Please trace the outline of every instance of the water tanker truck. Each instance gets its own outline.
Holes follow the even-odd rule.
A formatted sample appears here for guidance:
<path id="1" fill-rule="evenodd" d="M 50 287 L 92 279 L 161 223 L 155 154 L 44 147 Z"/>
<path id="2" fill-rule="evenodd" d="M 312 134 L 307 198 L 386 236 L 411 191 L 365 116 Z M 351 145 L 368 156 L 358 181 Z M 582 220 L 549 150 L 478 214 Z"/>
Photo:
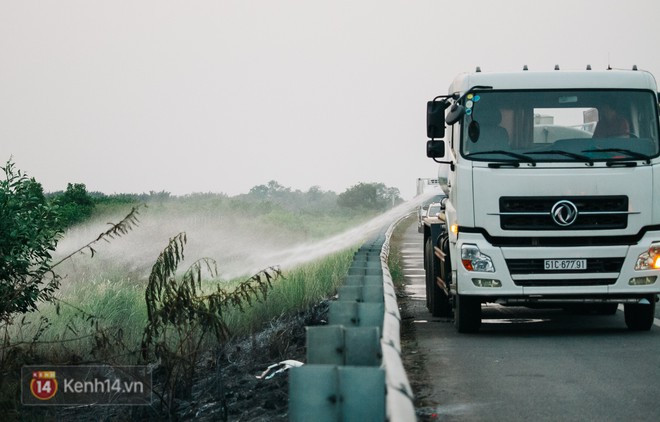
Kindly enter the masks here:
<path id="1" fill-rule="evenodd" d="M 657 296 L 660 291 L 660 156 L 657 85 L 652 74 L 641 70 L 592 70 L 588 66 L 586 70 L 522 71 L 506 73 L 471 72 L 457 76 L 446 93 L 427 103 L 427 156 L 440 163 L 440 174 L 447 176 L 443 189 L 447 195 L 440 218 L 426 221 L 423 228 L 427 307 L 434 316 L 453 317 L 458 332 L 474 332 L 480 329 L 482 306 L 487 303 L 505 306 L 556 307 L 613 315 L 622 304 L 627 327 L 632 330 L 649 330 L 653 325 Z"/>

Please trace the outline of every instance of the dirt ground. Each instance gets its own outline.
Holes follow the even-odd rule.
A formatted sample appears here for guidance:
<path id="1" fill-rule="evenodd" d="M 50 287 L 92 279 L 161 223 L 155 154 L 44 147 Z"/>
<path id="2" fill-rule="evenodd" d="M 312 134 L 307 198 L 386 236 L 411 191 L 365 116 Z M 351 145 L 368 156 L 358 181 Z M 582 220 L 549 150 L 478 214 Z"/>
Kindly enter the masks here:
<path id="1" fill-rule="evenodd" d="M 313 310 L 310 315 L 290 321 L 291 325 L 277 335 L 270 337 L 271 341 L 265 341 L 261 348 L 254 349 L 254 353 L 244 355 L 242 359 L 223 369 L 224 374 L 229 421 L 288 421 L 288 376 L 276 376 L 266 381 L 257 380 L 255 376 L 265 369 L 268 365 L 283 359 L 293 359 L 305 362 L 305 326 L 324 324 L 328 303 L 324 301 L 323 305 Z M 415 407 L 419 422 L 428 422 L 437 421 L 438 416 L 433 413 L 433 407 L 427 405 L 426 397 L 430 394 L 430 385 L 423 358 L 416 350 L 415 328 L 413 323 L 414 317 L 408 310 L 408 298 L 400 294 L 398 298 L 402 318 L 401 337 L 403 352 L 403 363 L 415 396 Z M 233 357 L 240 356 L 240 348 L 233 351 Z M 269 337 L 269 333 L 263 333 L 262 336 Z M 268 354 L 271 359 L 264 359 Z"/>
<path id="2" fill-rule="evenodd" d="M 271 365 L 286 360 L 305 361 L 305 327 L 325 324 L 329 301 L 324 301 L 304 312 L 275 321 L 254 336 L 234 341 L 227 345 L 224 350 L 208 354 L 199 364 L 191 398 L 176 400 L 176 410 L 171 416 L 159 408 L 159 400 L 154 396 L 152 407 L 80 407 L 27 409 L 20 420 L 115 421 L 138 420 L 146 421 L 157 420 L 194 421 L 279 422 L 288 421 L 288 376 L 286 372 L 275 375 L 270 379 L 257 379 Z M 436 416 L 425 407 L 425 398 L 429 388 L 423 359 L 416 351 L 416 341 L 412 314 L 407 309 L 407 297 L 400 295 L 399 302 L 402 317 L 401 336 L 404 357 L 403 361 L 415 398 L 418 422 L 437 421 Z M 157 390 L 159 374 L 155 373 L 154 380 Z"/>
<path id="3" fill-rule="evenodd" d="M 415 317 L 408 297 L 399 293 L 398 298 L 402 324 L 400 332 L 403 364 L 412 390 L 414 395 L 414 403 L 418 422 L 431 422 L 439 420 L 439 416 L 434 413 L 434 407 L 430 405 L 428 398 L 431 396 L 431 384 L 428 378 L 428 373 L 426 369 L 424 357 L 418 353 L 416 335 L 414 324 Z"/>
<path id="4" fill-rule="evenodd" d="M 271 322 L 260 332 L 250 337 L 232 341 L 221 350 L 210 352 L 199 363 L 191 398 L 175 400 L 175 411 L 169 415 L 160 405 L 160 400 L 154 395 L 152 407 L 109 407 L 111 406 L 23 409 L 21 420 L 114 421 L 138 420 L 221 421 L 279 422 L 288 420 L 288 373 L 284 372 L 266 380 L 258 378 L 269 366 L 287 360 L 305 361 L 305 327 L 325 324 L 330 301 L 324 300 L 306 311 Z M 402 320 L 401 337 L 403 352 L 403 362 L 414 394 L 418 422 L 438 421 L 437 416 L 425 405 L 425 398 L 431 393 L 423 358 L 417 351 L 412 304 L 402 291 L 398 296 Z M 162 389 L 157 371 L 154 375 L 155 390 Z"/>
<path id="5" fill-rule="evenodd" d="M 325 301 L 306 312 L 278 322 L 253 338 L 231 345 L 222 359 L 225 365 L 221 367 L 228 421 L 240 421 L 271 422 L 288 421 L 288 377 L 286 373 L 274 376 L 269 380 L 260 380 L 255 378 L 270 365 L 288 359 L 305 362 L 305 326 L 325 324 L 329 302 Z M 400 295 L 399 300 L 402 320 L 401 337 L 404 354 L 403 362 L 415 396 L 415 405 L 419 422 L 436 421 L 438 417 L 426 407 L 425 397 L 430 388 L 422 355 L 416 354 L 416 341 L 413 321 L 414 317 L 407 311 L 407 297 Z M 182 420 L 217 421 L 222 414 L 223 407 L 218 399 L 209 394 L 217 383 L 217 376 L 211 370 L 205 377 L 201 377 L 196 386 L 196 400 L 184 404 L 178 413 Z"/>
<path id="6" fill-rule="evenodd" d="M 242 359 L 223 369 L 224 374 L 229 421 L 288 421 L 288 377 L 275 375 L 271 380 L 261 381 L 254 377 L 271 364 L 283 359 L 293 359 L 305 362 L 305 326 L 324 324 L 329 302 L 325 302 L 305 316 L 289 321 L 287 328 L 270 337 L 270 341 L 259 341 L 264 345 L 252 351 L 257 353 L 244 354 Z M 402 348 L 404 352 L 403 361 L 415 398 L 416 411 L 419 422 L 430 422 L 438 420 L 425 399 L 429 393 L 429 384 L 423 357 L 416 352 L 416 339 L 413 321 L 414 317 L 408 310 L 408 298 L 400 294 L 398 298 L 402 320 L 401 333 Z M 233 353 L 234 358 L 241 354 L 240 345 Z M 266 339 L 271 334 L 261 333 Z M 271 359 L 264 359 L 268 354 Z M 209 416 L 216 415 L 210 412 Z"/>
<path id="7" fill-rule="evenodd" d="M 250 337 L 232 341 L 221 350 L 209 353 L 199 362 L 191 398 L 175 400 L 175 411 L 170 415 L 160 407 L 160 400 L 154 394 L 151 406 L 96 406 L 23 408 L 17 420 L 44 421 L 130 421 L 160 421 L 164 420 L 181 421 L 224 421 L 276 422 L 288 420 L 288 372 L 274 375 L 271 379 L 258 379 L 270 365 L 287 360 L 305 361 L 305 327 L 325 324 L 329 301 L 322 301 L 306 311 L 271 322 L 261 331 Z M 157 370 L 153 377 L 155 390 L 163 389 L 159 383 L 160 375 Z"/>

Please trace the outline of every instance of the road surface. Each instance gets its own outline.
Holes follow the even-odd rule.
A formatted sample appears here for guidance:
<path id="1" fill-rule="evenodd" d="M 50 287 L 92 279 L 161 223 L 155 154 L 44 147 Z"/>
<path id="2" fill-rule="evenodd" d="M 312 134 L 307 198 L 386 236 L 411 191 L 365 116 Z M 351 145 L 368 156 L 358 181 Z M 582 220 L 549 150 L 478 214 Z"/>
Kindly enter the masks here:
<path id="1" fill-rule="evenodd" d="M 649 332 L 632 332 L 627 330 L 621 309 L 613 316 L 578 315 L 559 310 L 534 310 L 484 304 L 482 329 L 476 334 L 458 334 L 451 321 L 445 318 L 434 318 L 426 309 L 421 235 L 414 223 L 406 231 L 401 248 L 407 297 L 402 303 L 402 309 L 405 364 L 415 395 L 419 421 L 660 421 L 660 320 L 656 318 L 655 324 Z"/>

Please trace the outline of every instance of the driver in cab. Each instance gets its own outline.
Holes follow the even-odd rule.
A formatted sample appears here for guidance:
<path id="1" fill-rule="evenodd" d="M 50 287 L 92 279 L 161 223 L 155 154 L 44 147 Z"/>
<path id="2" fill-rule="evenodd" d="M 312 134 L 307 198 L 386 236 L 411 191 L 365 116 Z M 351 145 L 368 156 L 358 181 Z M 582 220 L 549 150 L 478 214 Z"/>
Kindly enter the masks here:
<path id="1" fill-rule="evenodd" d="M 599 120 L 598 121 L 595 130 L 593 134 L 593 138 L 624 137 L 630 137 L 630 131 L 628 121 L 622 116 L 621 116 L 613 106 L 609 104 L 604 104 L 598 111 Z"/>

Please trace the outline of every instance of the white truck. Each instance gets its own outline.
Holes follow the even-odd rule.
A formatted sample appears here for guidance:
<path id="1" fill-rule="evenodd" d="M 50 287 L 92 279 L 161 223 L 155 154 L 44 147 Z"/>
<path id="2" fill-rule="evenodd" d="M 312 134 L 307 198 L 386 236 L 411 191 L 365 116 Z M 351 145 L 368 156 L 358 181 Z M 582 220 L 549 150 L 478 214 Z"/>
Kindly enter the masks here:
<path id="1" fill-rule="evenodd" d="M 626 326 L 632 330 L 649 330 L 653 325 L 657 296 L 660 291 L 660 149 L 657 85 L 652 74 L 638 69 L 622 70 L 530 71 L 526 68 L 516 73 L 490 73 L 478 71 L 457 76 L 446 93 L 427 103 L 427 156 L 441 163 L 441 173 L 447 172 L 445 209 L 441 219 L 424 223 L 424 254 L 428 310 L 435 316 L 452 317 L 459 332 L 474 332 L 480 329 L 482 304 L 487 303 L 516 306 L 578 308 L 600 313 L 615 313 L 619 304 L 623 304 Z"/>

